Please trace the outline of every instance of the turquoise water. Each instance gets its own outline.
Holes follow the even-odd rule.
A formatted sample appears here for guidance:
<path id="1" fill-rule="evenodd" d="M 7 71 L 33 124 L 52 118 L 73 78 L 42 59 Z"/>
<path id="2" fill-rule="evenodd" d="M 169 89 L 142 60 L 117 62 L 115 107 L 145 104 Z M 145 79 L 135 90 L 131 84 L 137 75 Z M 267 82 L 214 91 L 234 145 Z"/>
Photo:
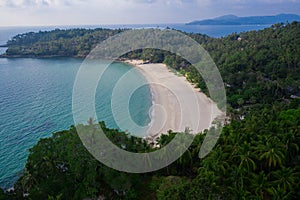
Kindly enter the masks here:
<path id="1" fill-rule="evenodd" d="M 74 124 L 72 112 L 72 94 L 73 86 L 77 72 L 82 62 L 81 59 L 64 58 L 54 59 L 0 59 L 0 187 L 5 188 L 11 187 L 17 178 L 17 174 L 21 172 L 24 167 L 28 154 L 28 149 L 35 145 L 40 138 L 49 137 L 54 132 L 61 130 L 68 129 L 70 125 Z M 110 99 L 114 86 L 121 76 L 133 68 L 123 63 L 115 63 L 109 66 L 100 82 L 95 96 L 96 100 L 95 105 L 97 116 L 99 121 L 105 121 L 108 127 L 114 128 L 118 128 L 111 111 L 111 103 Z M 131 116 L 135 123 L 142 125 L 147 125 L 150 121 L 148 111 L 151 105 L 151 95 L 149 87 L 145 86 L 138 89 L 132 96 L 129 107 Z M 137 71 L 135 75 L 138 79 L 145 80 Z M 104 67 L 106 61 L 102 61 L 96 67 Z M 124 89 L 124 93 L 128 90 Z"/>

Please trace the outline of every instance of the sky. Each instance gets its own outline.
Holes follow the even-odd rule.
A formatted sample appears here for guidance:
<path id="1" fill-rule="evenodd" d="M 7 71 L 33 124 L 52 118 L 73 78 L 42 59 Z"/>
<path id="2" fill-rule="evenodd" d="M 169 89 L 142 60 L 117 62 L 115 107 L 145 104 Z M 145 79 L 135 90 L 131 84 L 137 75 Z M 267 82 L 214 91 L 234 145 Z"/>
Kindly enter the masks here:
<path id="1" fill-rule="evenodd" d="M 300 0 L 0 0 L 0 26 L 39 26 L 62 25 L 77 25 L 122 24 L 146 24 L 169 23 L 184 23 L 196 20 L 218 17 L 223 15 L 232 14 L 240 16 L 271 15 L 285 13 L 300 14 Z"/>

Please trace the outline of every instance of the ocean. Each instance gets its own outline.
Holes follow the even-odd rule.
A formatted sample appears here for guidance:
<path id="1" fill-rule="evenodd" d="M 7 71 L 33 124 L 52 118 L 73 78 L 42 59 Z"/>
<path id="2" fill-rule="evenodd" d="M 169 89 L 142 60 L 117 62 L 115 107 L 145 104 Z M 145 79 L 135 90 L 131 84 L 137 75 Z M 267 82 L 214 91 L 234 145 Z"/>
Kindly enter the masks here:
<path id="1" fill-rule="evenodd" d="M 74 124 L 72 113 L 72 92 L 73 86 L 77 72 L 83 60 L 82 59 L 66 58 L 39 59 L 23 58 L 9 59 L 1 58 L 0 61 L 0 187 L 6 189 L 12 186 L 24 168 L 29 151 L 28 150 L 37 143 L 40 138 L 50 137 L 53 132 L 67 129 Z M 240 32 L 252 30 L 259 30 L 269 26 L 190 26 L 182 24 L 152 24 L 148 25 L 116 25 L 94 26 L 71 26 L 49 27 L 0 27 L 0 45 L 4 44 L 16 34 L 34 31 L 72 28 L 96 28 L 100 27 L 107 28 L 164 28 L 168 27 L 187 32 L 199 33 L 206 34 L 212 37 L 222 37 L 235 32 Z M 111 128 L 118 128 L 113 116 L 111 109 L 110 99 L 114 86 L 121 77 L 133 67 L 122 63 L 113 63 L 107 70 L 104 77 L 99 84 L 95 97 L 96 101 L 96 109 L 98 120 L 103 121 Z M 134 93 L 129 103 L 129 108 L 132 119 L 136 124 L 143 126 L 147 125 L 150 121 L 148 110 L 152 106 L 150 89 L 146 86 L 143 86 Z M 140 78 L 140 82 L 145 82 L 144 78 L 137 71 L 135 76 Z M 107 61 L 103 61 L 99 63 L 99 67 L 103 67 Z M 7 48 L 0 48 L 0 54 L 4 53 Z"/>
<path id="2" fill-rule="evenodd" d="M 73 86 L 77 72 L 83 60 L 71 58 L 41 59 L 19 59 L 0 59 L 0 187 L 7 188 L 11 187 L 24 167 L 30 148 L 36 144 L 40 138 L 50 137 L 53 132 L 67 129 L 74 124 L 72 112 L 72 94 Z M 111 128 L 118 128 L 111 111 L 111 97 L 114 86 L 121 77 L 133 67 L 122 63 L 114 63 L 108 67 L 99 83 L 95 97 L 95 104 L 97 115 L 99 121 L 105 121 L 107 126 Z M 150 89 L 144 86 L 137 90 L 132 96 L 130 100 L 129 110 L 132 118 L 135 123 L 141 126 L 145 126 L 150 123 L 150 118 L 148 112 L 152 104 Z M 142 81 L 147 82 L 141 74 L 136 71 L 135 76 Z M 99 61 L 98 67 L 104 67 L 107 61 Z M 119 110 L 123 113 L 123 108 L 117 108 L 116 112 Z M 122 93 L 117 96 L 122 98 Z"/>

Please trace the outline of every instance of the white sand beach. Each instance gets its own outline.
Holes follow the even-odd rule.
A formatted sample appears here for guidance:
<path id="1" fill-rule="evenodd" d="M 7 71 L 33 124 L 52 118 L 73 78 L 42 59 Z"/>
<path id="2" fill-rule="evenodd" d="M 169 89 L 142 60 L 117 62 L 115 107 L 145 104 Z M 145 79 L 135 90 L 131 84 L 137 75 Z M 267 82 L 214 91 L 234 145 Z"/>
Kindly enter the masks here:
<path id="1" fill-rule="evenodd" d="M 204 94 L 200 92 L 192 86 L 192 84 L 187 81 L 185 77 L 174 73 L 169 70 L 165 64 L 145 64 L 141 61 L 133 60 L 129 60 L 125 62 L 135 65 L 145 77 L 149 84 L 152 94 L 153 105 L 150 111 L 151 113 L 151 122 L 148 131 L 148 136 L 156 137 L 163 133 L 167 133 L 168 130 L 183 132 L 188 127 L 192 133 L 196 134 L 210 127 L 214 119 L 218 116 L 222 115 L 222 113 L 217 107 L 215 103 Z"/>

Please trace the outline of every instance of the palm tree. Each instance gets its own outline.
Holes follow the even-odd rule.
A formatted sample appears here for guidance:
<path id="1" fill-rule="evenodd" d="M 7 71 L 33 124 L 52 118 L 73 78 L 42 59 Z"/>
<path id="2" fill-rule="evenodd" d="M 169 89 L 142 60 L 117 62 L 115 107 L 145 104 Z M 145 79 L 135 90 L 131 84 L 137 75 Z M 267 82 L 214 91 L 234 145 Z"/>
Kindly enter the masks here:
<path id="1" fill-rule="evenodd" d="M 262 171 L 258 174 L 252 174 L 253 177 L 254 178 L 250 179 L 251 185 L 252 186 L 250 186 L 253 192 L 262 199 L 264 199 L 265 194 L 269 187 L 269 185 L 267 177 L 264 172 L 265 171 Z"/>
<path id="2" fill-rule="evenodd" d="M 288 200 L 292 199 L 292 194 L 291 190 L 290 192 L 288 192 L 278 186 L 276 190 L 274 187 L 273 187 L 269 189 L 268 188 L 268 192 L 271 196 L 272 194 L 272 199 L 275 200 Z"/>
<path id="3" fill-rule="evenodd" d="M 232 195 L 228 196 L 228 199 L 233 199 L 246 200 L 249 198 L 247 197 L 251 195 L 251 193 L 250 192 L 241 187 L 229 186 L 228 189 L 229 191 L 228 192 Z"/>
<path id="4" fill-rule="evenodd" d="M 216 196 L 219 192 L 220 194 L 220 187 L 218 183 L 219 179 L 219 178 L 215 173 L 214 171 L 209 170 L 204 167 L 200 167 L 198 171 L 198 175 L 196 179 L 194 180 L 199 187 L 200 185 L 202 195 L 206 195 L 201 198 L 210 199 L 217 199 Z"/>
<path id="5" fill-rule="evenodd" d="M 276 179 L 272 182 L 275 186 L 276 185 L 281 188 L 285 191 L 289 190 L 293 190 L 296 183 L 295 177 L 296 178 L 298 174 L 299 177 L 299 173 L 294 173 L 294 169 L 293 168 L 289 168 L 283 167 L 281 169 L 271 173 L 271 177 L 272 176 Z"/>
<path id="6" fill-rule="evenodd" d="M 283 146 L 282 144 L 277 137 L 272 137 L 267 141 L 266 145 L 262 145 L 258 147 L 259 158 L 261 160 L 263 160 L 267 162 L 269 168 L 273 166 L 276 167 L 277 165 L 282 166 L 284 161 L 285 156 L 283 152 Z"/>
<path id="7" fill-rule="evenodd" d="M 159 148 L 159 153 L 157 158 L 156 159 L 161 162 L 165 162 L 167 174 L 169 174 L 169 167 L 168 162 L 171 157 L 170 150 L 165 147 L 171 140 L 172 136 L 169 135 L 173 134 L 171 135 L 176 134 L 170 131 L 167 133 L 169 133 L 168 135 L 164 134 L 162 134 L 159 138 L 158 142 Z"/>
<path id="8" fill-rule="evenodd" d="M 37 181 L 35 177 L 25 169 L 25 171 L 20 180 L 21 185 L 23 193 L 28 193 L 31 187 L 32 187 L 37 184 Z"/>
<path id="9" fill-rule="evenodd" d="M 244 187 L 244 174 L 243 170 L 240 169 L 235 166 L 233 166 L 230 170 L 230 174 L 228 179 L 229 183 L 233 186 L 231 187 L 239 188 L 243 189 Z"/>
<path id="10" fill-rule="evenodd" d="M 237 155 L 233 157 L 237 158 L 237 162 L 239 163 L 239 169 L 246 168 L 248 172 L 250 171 L 254 171 L 256 169 L 256 165 L 252 158 L 251 153 L 250 145 L 246 142 L 244 142 L 244 143 L 240 148 L 239 146 L 239 151 Z"/>
<path id="11" fill-rule="evenodd" d="M 290 159 L 294 157 L 295 157 L 295 156 L 299 151 L 299 147 L 297 143 L 297 140 L 296 133 L 292 132 L 294 131 L 289 131 L 288 133 L 284 134 L 283 142 L 284 140 L 285 142 L 285 148 L 286 148 L 289 155 Z"/>
<path id="12" fill-rule="evenodd" d="M 225 152 L 221 147 L 217 148 L 213 151 L 212 151 L 210 156 L 208 158 L 204 159 L 203 164 L 204 167 L 208 167 L 207 168 L 216 172 L 221 172 L 223 176 L 224 175 L 230 167 L 229 163 L 227 162 L 229 161 L 228 158 L 229 154 Z"/>
<path id="13" fill-rule="evenodd" d="M 178 161 L 179 161 L 179 164 L 183 164 L 184 156 L 184 155 L 185 149 L 188 155 L 188 157 L 191 161 L 192 157 L 191 152 L 188 147 L 187 144 L 187 140 L 189 140 L 192 135 L 190 135 L 190 129 L 188 128 L 186 128 L 184 133 L 181 133 L 176 136 L 178 138 L 177 141 L 176 149 L 173 150 L 181 155 Z"/>

